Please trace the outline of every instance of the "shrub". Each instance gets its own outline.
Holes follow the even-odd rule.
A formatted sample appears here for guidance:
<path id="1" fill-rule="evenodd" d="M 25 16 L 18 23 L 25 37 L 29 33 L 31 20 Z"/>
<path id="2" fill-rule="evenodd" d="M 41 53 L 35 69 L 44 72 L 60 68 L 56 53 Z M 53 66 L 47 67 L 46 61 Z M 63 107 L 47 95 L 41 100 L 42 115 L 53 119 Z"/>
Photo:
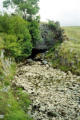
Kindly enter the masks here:
<path id="1" fill-rule="evenodd" d="M 14 57 L 17 58 L 21 57 L 22 58 L 28 57 L 31 53 L 32 49 L 31 36 L 28 29 L 28 22 L 21 18 L 22 17 L 16 16 L 9 16 L 5 14 L 4 16 L 0 16 L 0 32 L 4 34 L 0 35 L 2 36 L 4 43 L 4 48 L 8 56 L 9 56 L 9 55 Z"/>

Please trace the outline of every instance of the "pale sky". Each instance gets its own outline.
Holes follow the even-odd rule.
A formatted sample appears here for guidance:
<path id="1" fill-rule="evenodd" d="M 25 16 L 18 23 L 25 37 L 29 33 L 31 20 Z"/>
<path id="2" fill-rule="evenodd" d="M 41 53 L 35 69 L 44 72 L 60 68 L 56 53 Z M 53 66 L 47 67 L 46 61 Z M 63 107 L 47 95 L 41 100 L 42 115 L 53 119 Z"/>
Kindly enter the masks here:
<path id="1" fill-rule="evenodd" d="M 59 21 L 62 26 L 80 26 L 80 0 L 40 0 L 40 11 L 41 21 L 46 21 L 50 19 L 55 21 Z M 0 0 L 0 10 L 2 10 L 2 7 L 1 2 L 4 0 Z"/>
<path id="2" fill-rule="evenodd" d="M 60 24 L 64 26 L 67 25 L 73 26 L 76 25 L 74 26 L 79 25 L 80 27 L 80 0 L 40 0 L 40 10 L 41 20 L 44 21 L 48 20 L 48 19 L 60 21 Z"/>

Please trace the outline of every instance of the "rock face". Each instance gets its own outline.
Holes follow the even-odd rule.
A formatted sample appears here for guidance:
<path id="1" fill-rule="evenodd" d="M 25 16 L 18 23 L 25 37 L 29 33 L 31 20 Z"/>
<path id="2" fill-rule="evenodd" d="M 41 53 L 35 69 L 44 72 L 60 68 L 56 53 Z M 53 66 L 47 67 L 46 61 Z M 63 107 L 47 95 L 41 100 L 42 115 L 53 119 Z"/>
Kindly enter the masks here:
<path id="1" fill-rule="evenodd" d="M 49 23 L 42 23 L 40 24 L 41 38 L 42 38 L 41 41 L 36 42 L 35 50 L 36 49 L 45 50 L 43 49 L 47 50 L 52 47 L 53 47 L 53 44 L 54 46 L 56 42 L 60 42 L 63 41 L 64 37 L 63 36 L 63 31 L 60 26 L 58 22 L 54 22 L 52 21 Z"/>
<path id="2" fill-rule="evenodd" d="M 18 68 L 18 71 L 16 76 L 15 77 L 15 82 L 18 86 L 22 86 L 30 96 L 31 100 L 32 100 L 32 104 L 30 106 L 28 110 L 28 114 L 30 114 L 34 119 L 35 120 L 79 120 L 80 112 L 80 76 L 72 75 L 71 72 L 66 73 L 61 71 L 57 69 L 54 69 L 47 64 L 49 63 L 43 64 L 40 62 L 34 62 L 34 64 L 30 65 L 24 65 Z"/>

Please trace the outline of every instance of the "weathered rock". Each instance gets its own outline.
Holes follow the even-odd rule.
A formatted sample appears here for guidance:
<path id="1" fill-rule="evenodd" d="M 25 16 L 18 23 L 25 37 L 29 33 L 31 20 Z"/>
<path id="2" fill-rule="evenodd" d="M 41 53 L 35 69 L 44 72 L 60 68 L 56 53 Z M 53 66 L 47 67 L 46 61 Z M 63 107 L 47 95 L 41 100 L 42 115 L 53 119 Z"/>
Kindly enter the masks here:
<path id="1" fill-rule="evenodd" d="M 41 37 L 41 40 L 36 42 L 35 48 L 39 50 L 39 49 L 43 49 L 42 50 L 44 49 L 47 50 L 52 47 L 54 47 L 52 46 L 56 44 L 55 43 L 59 41 L 59 42 L 64 40 L 65 37 L 63 35 L 63 30 L 61 28 L 59 23 L 57 22 L 51 21 L 51 24 L 53 24 L 51 28 L 51 25 L 47 23 L 43 24 L 45 23 L 41 23 L 40 25 Z M 56 25 L 56 29 L 55 27 Z"/>

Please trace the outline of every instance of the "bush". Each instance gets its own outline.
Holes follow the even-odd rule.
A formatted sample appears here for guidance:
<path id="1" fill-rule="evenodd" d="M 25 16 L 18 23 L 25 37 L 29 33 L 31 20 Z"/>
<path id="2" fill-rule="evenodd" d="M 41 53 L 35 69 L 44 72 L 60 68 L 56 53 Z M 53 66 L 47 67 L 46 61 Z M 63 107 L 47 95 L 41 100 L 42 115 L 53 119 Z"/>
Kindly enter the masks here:
<path id="1" fill-rule="evenodd" d="M 4 39 L 4 43 L 5 55 L 8 56 L 16 57 L 21 55 L 21 51 L 19 42 L 17 42 L 17 38 L 16 35 L 12 35 L 4 34 L 3 41 Z"/>
<path id="2" fill-rule="evenodd" d="M 16 60 L 21 59 L 28 57 L 31 53 L 32 49 L 31 36 L 28 29 L 28 22 L 21 18 L 22 17 L 16 16 L 9 16 L 6 14 L 2 16 L 0 16 L 0 113 L 4 118 L 2 119 L 7 120 L 33 120 L 24 112 L 27 112 L 27 107 L 29 106 L 30 102 L 30 101 L 27 94 L 21 91 L 17 91 L 17 94 L 15 91 L 15 97 L 13 93 L 14 93 L 11 87 L 13 87 L 12 84 L 11 80 L 13 79 L 16 71 L 16 66 L 15 62 L 13 62 L 15 57 Z M 19 101 L 17 101 L 17 97 L 19 97 Z"/>
<path id="3" fill-rule="evenodd" d="M 28 22 L 21 18 L 22 17 L 16 16 L 9 16 L 5 14 L 4 16 L 0 16 L 0 32 L 4 34 L 1 34 L 2 37 L 4 42 L 4 48 L 6 52 L 6 53 L 8 56 L 12 56 L 16 58 L 20 58 L 19 57 L 23 58 L 28 57 L 31 53 L 32 49 L 31 36 L 28 29 Z"/>

